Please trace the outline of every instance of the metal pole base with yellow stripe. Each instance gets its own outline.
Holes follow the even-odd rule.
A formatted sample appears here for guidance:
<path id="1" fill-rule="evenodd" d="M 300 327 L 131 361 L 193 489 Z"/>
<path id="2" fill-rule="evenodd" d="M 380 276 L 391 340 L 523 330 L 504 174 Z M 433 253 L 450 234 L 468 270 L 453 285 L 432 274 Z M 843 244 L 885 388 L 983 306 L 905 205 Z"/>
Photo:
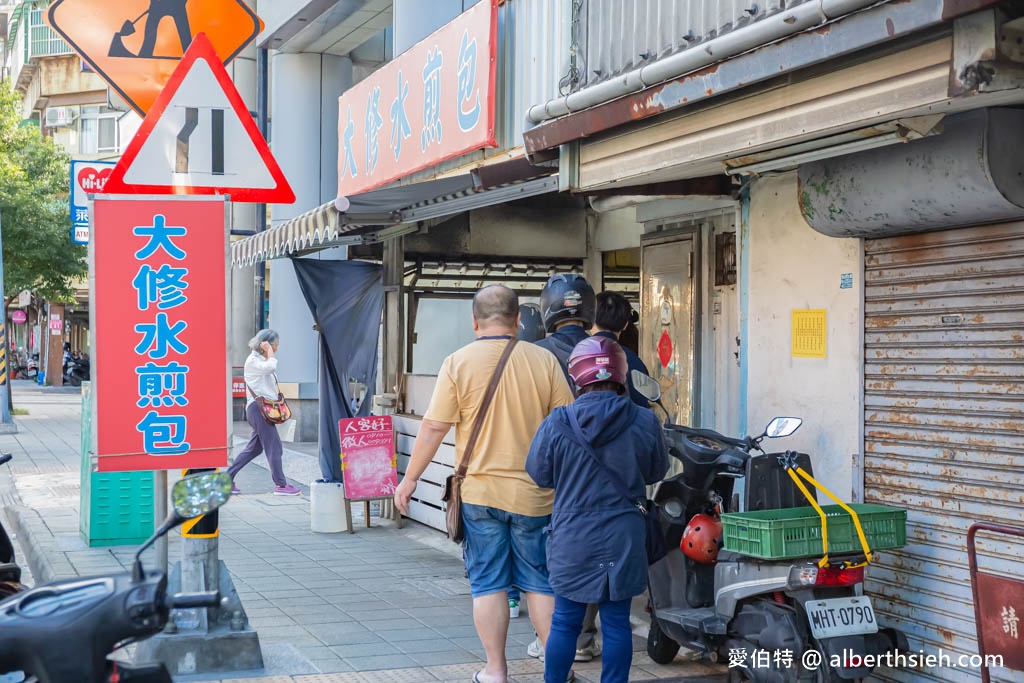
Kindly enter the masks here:
<path id="1" fill-rule="evenodd" d="M 135 662 L 163 661 L 173 676 L 260 669 L 264 666 L 257 632 L 252 629 L 226 566 L 219 558 L 219 518 L 216 511 L 211 514 L 188 520 L 182 526 L 181 561 L 174 566 L 168 577 L 168 592 L 194 592 L 219 590 L 222 599 L 220 607 L 174 610 L 165 632 L 136 645 Z M 191 469 L 182 473 L 187 476 L 216 470 L 208 469 Z"/>

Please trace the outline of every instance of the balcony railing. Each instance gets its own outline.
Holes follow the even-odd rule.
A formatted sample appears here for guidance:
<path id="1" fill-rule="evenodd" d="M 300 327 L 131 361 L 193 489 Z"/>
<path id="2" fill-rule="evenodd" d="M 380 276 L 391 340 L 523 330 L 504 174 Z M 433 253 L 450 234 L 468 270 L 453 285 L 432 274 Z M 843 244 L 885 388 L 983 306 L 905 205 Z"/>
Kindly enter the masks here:
<path id="1" fill-rule="evenodd" d="M 42 10 L 32 10 L 30 15 L 28 37 L 28 53 L 29 59 L 44 57 L 73 54 L 73 50 L 62 40 L 58 34 L 45 24 Z"/>

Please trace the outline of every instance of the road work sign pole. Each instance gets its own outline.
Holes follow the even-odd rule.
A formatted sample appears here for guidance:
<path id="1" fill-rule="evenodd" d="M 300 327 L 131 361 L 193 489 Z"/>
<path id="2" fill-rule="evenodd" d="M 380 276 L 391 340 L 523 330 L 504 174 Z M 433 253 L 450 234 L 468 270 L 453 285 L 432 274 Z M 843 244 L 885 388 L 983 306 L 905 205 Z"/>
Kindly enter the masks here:
<path id="1" fill-rule="evenodd" d="M 2 217 L 0 217 L 0 302 L 4 302 L 3 310 L 0 316 L 0 433 L 15 433 L 17 429 L 13 421 L 9 408 L 10 375 L 7 354 L 8 347 L 6 335 L 6 302 L 3 281 L 2 234 Z"/>

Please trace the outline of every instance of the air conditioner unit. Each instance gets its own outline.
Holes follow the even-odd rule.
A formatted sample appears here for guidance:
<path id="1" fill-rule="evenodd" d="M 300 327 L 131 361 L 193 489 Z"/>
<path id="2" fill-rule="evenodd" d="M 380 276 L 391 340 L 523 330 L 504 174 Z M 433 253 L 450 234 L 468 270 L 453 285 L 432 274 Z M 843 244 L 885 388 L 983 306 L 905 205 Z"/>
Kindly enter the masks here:
<path id="1" fill-rule="evenodd" d="M 72 125 L 77 117 L 77 113 L 73 107 L 51 107 L 46 109 L 45 116 L 45 125 L 48 127 L 64 127 Z"/>

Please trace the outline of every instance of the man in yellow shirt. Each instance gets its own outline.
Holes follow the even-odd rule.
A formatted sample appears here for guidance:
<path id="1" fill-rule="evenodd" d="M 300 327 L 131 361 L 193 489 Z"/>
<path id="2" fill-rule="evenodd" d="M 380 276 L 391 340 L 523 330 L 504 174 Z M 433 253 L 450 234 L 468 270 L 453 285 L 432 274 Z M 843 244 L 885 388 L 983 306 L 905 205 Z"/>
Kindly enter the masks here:
<path id="1" fill-rule="evenodd" d="M 473 601 L 475 625 L 487 655 L 487 666 L 473 678 L 480 683 L 507 683 L 505 648 L 509 623 L 507 590 L 515 586 L 526 595 L 531 620 L 542 642 L 547 639 L 554 603 L 546 566 L 546 543 L 554 492 L 538 488 L 524 468 L 531 441 L 543 419 L 555 408 L 573 403 L 573 396 L 555 355 L 533 344 L 519 343 L 514 347 L 484 420 L 462 487 L 462 511 L 465 530 L 464 548 Z M 492 374 L 505 348 L 516 333 L 518 318 L 518 296 L 508 287 L 493 284 L 478 291 L 473 300 L 473 322 L 477 339 L 446 358 L 440 371 L 435 389 L 415 443 L 407 472 L 394 497 L 398 509 L 405 513 L 418 481 L 453 424 L 456 429 L 456 463 L 461 459 Z"/>

